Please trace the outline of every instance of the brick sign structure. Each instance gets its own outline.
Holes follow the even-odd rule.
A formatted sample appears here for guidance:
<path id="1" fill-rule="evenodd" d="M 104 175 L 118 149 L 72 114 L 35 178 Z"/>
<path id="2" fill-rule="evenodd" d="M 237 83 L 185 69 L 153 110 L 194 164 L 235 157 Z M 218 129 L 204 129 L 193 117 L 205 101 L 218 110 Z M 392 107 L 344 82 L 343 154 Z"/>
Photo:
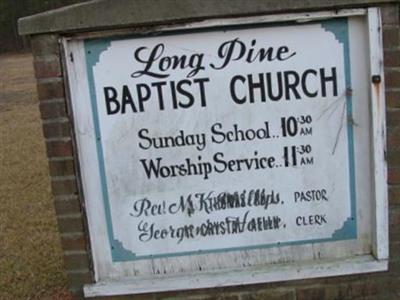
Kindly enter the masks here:
<path id="1" fill-rule="evenodd" d="M 154 2 L 122 1 L 97 1 L 22 19 L 19 24 L 21 33 L 31 35 L 40 104 L 59 228 L 71 290 L 77 298 L 139 294 L 137 299 L 254 299 L 395 299 L 398 295 L 398 240 L 395 225 L 399 217 L 397 185 L 399 68 L 399 5 L 395 1 L 308 3 L 306 7 L 294 7 L 285 1 L 276 6 L 266 1 L 205 1 L 202 5 L 190 0 L 180 2 L 179 9 L 172 9 L 176 1 L 166 0 L 157 11 L 153 9 Z M 224 291 L 212 288 L 225 286 Z"/>

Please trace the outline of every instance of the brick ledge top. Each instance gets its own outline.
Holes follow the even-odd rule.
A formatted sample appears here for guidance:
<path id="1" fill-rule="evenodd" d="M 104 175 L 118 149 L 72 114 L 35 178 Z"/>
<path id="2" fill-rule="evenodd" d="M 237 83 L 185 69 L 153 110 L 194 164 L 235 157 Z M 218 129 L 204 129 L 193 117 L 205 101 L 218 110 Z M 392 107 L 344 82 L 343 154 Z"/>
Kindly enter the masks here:
<path id="1" fill-rule="evenodd" d="M 308 0 L 301 1 L 294 0 L 96 0 L 69 6 L 22 18 L 18 20 L 19 35 L 30 35 L 48 33 L 68 33 L 112 29 L 160 24 L 201 20 L 207 18 L 245 16 L 265 14 L 322 10 L 370 6 L 385 3 L 399 3 L 400 0 Z"/>

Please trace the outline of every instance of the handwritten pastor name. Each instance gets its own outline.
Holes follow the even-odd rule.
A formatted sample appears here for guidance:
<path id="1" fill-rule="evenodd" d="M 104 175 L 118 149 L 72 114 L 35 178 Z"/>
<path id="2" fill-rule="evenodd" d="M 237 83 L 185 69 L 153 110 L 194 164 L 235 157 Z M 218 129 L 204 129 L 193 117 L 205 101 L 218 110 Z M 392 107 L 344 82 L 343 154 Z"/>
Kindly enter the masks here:
<path id="1" fill-rule="evenodd" d="M 272 205 L 276 205 L 281 204 L 280 194 L 274 191 L 275 190 L 268 191 L 264 188 L 260 188 L 258 189 L 254 189 L 231 192 L 222 192 L 218 193 L 214 191 L 193 193 L 186 195 L 182 195 L 179 200 L 171 203 L 163 201 L 155 203 L 146 197 L 135 200 L 132 206 L 131 217 L 140 218 L 144 217 L 159 216 L 169 214 L 174 215 L 179 213 L 188 215 L 190 217 L 196 212 L 205 212 L 206 214 L 210 214 L 216 211 L 241 208 L 260 207 L 266 210 Z"/>

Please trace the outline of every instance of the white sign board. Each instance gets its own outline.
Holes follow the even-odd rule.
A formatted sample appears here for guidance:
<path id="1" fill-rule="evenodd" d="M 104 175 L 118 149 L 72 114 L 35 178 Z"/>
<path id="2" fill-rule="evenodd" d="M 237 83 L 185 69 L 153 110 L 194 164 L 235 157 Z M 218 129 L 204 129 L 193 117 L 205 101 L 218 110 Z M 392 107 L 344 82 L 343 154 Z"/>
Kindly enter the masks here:
<path id="1" fill-rule="evenodd" d="M 169 32 L 158 36 L 129 36 L 71 41 L 65 46 L 74 58 L 68 64 L 77 141 L 97 279 L 101 281 L 161 273 L 169 275 L 191 273 L 197 270 L 222 270 L 246 266 L 257 266 L 280 262 L 347 258 L 372 252 L 374 212 L 373 177 L 370 170 L 375 166 L 373 160 L 370 106 L 369 49 L 366 17 L 362 16 L 334 18 L 301 24 L 253 24 L 237 27 L 215 27 L 211 29 Z"/>

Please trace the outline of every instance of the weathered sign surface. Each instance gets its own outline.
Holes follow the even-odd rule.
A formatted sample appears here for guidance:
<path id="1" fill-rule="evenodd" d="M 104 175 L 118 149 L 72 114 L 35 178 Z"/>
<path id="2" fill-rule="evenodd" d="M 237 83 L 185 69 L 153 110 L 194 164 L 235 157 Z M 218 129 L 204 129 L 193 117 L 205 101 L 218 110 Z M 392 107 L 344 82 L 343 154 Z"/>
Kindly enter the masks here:
<path id="1" fill-rule="evenodd" d="M 370 121 L 369 100 L 368 37 L 364 17 L 341 17 L 301 24 L 291 23 L 276 25 L 255 24 L 239 27 L 217 27 L 212 29 L 171 32 L 157 36 L 129 36 L 83 40 L 67 45 L 75 60 L 69 63 L 73 105 L 84 190 L 98 279 L 161 273 L 171 273 L 247 266 L 278 262 L 333 258 L 371 253 L 372 194 L 371 185 Z"/>
<path id="2" fill-rule="evenodd" d="M 92 111 L 98 140 L 97 147 L 111 247 L 114 261 L 186 254 L 201 251 L 215 251 L 352 238 L 356 238 L 354 175 L 351 84 L 349 58 L 349 43 L 346 19 L 335 19 L 317 24 L 276 28 L 255 28 L 174 35 L 141 39 L 89 41 L 85 44 L 88 67 L 89 83 L 92 87 Z M 313 38 L 304 43 L 304 30 Z"/>

